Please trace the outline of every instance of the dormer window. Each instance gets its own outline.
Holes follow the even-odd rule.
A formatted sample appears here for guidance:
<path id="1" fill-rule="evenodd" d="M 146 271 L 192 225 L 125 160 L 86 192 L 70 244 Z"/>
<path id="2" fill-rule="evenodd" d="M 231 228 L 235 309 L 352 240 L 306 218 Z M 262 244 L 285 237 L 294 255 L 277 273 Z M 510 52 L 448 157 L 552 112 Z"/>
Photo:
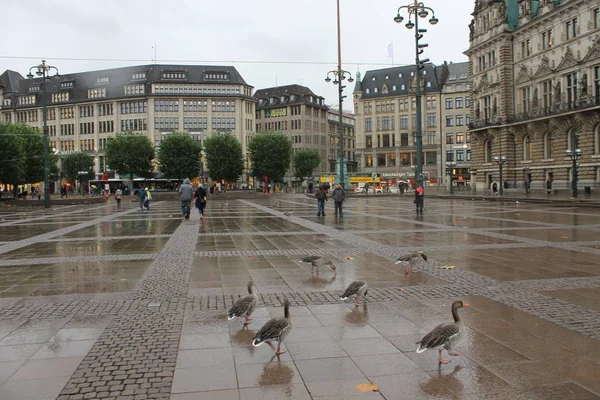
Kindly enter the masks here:
<path id="1" fill-rule="evenodd" d="M 406 88 L 407 87 L 403 84 L 402 86 L 401 84 L 401 90 L 405 90 Z"/>
<path id="2" fill-rule="evenodd" d="M 397 89 L 397 87 L 398 86 L 394 85 L 393 84 L 392 91 L 396 91 Z"/>
<path id="3" fill-rule="evenodd" d="M 399 72 L 398 77 L 402 78 L 404 76 L 402 75 L 404 74 L 400 73 Z"/>
<path id="4" fill-rule="evenodd" d="M 19 105 L 23 106 L 24 105 L 35 105 L 36 101 L 36 99 L 35 95 L 28 95 L 26 96 L 19 96 Z"/>
<path id="5" fill-rule="evenodd" d="M 386 75 L 385 78 L 387 81 L 389 79 L 389 75 Z"/>
<path id="6" fill-rule="evenodd" d="M 186 73 L 182 72 L 163 72 L 162 77 L 162 79 L 186 79 Z"/>
<path id="7" fill-rule="evenodd" d="M 370 93 L 370 89 L 368 88 L 367 87 L 365 91 L 367 95 L 368 94 Z"/>
<path id="8" fill-rule="evenodd" d="M 229 74 L 228 74 L 224 72 L 206 72 L 204 75 L 205 80 L 221 80 L 226 81 L 224 80 L 229 80 Z"/>
<path id="9" fill-rule="evenodd" d="M 410 76 L 413 77 L 414 76 L 414 72 L 412 71 L 411 70 Z"/>
<path id="10" fill-rule="evenodd" d="M 432 85 L 431 82 L 427 82 L 426 85 L 427 88 L 431 88 Z"/>
<path id="11" fill-rule="evenodd" d="M 461 74 L 460 77 L 460 79 L 467 79 L 468 75 L 466 74 Z"/>
<path id="12" fill-rule="evenodd" d="M 40 86 L 38 85 L 32 85 L 34 86 L 30 86 L 28 89 L 29 92 L 36 92 L 40 90 Z"/>
<path id="13" fill-rule="evenodd" d="M 63 92 L 61 93 L 52 93 L 52 103 L 56 103 L 67 102 L 69 101 L 69 92 Z"/>
<path id="14" fill-rule="evenodd" d="M 293 93 L 290 97 L 290 101 L 292 101 L 292 102 L 296 100 L 297 96 L 294 94 Z"/>
<path id="15" fill-rule="evenodd" d="M 376 86 L 374 89 L 374 93 L 378 93 L 378 89 Z"/>
<path id="16" fill-rule="evenodd" d="M 286 102 L 286 96 L 281 96 L 280 98 L 280 102 L 282 103 Z"/>
<path id="17" fill-rule="evenodd" d="M 146 79 L 146 73 L 144 72 L 140 72 L 138 73 L 134 73 L 132 76 L 132 80 L 139 80 Z"/>
<path id="18" fill-rule="evenodd" d="M 276 100 L 276 98 L 272 97 L 269 99 L 270 104 L 274 104 Z"/>
<path id="19" fill-rule="evenodd" d="M 108 84 L 109 82 L 109 77 L 98 77 L 97 80 L 96 84 Z"/>
<path id="20" fill-rule="evenodd" d="M 374 75 L 372 78 L 372 81 L 376 81 L 376 77 Z"/>
<path id="21" fill-rule="evenodd" d="M 67 82 L 61 82 L 60 87 L 62 89 L 68 89 L 73 88 L 74 84 L 74 82 L 73 81 L 69 81 Z"/>
<path id="22" fill-rule="evenodd" d="M 457 79 L 457 75 L 449 75 L 449 76 L 448 80 L 451 81 L 455 81 Z"/>

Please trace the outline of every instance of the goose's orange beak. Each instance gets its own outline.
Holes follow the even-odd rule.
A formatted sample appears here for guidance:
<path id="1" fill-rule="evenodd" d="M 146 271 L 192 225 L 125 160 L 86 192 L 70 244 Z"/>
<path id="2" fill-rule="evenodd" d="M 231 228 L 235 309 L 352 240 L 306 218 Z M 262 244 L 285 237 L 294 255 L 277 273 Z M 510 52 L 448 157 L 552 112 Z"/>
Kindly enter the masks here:
<path id="1" fill-rule="evenodd" d="M 467 303 L 463 302 L 463 307 L 468 307 L 471 306 Z"/>

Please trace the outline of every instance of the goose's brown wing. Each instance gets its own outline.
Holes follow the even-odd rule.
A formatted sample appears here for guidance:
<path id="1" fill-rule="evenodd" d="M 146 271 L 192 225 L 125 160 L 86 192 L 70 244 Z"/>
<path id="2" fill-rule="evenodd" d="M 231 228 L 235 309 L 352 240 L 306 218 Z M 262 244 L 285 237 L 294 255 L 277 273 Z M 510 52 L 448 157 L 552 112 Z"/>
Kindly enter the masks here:
<path id="1" fill-rule="evenodd" d="M 291 328 L 291 320 L 284 318 L 273 318 L 263 325 L 254 337 L 253 344 L 257 345 L 265 341 L 272 340 L 279 340 L 283 336 L 287 334 Z"/>
<path id="2" fill-rule="evenodd" d="M 459 328 L 456 324 L 440 324 L 418 342 L 417 343 L 421 349 L 432 349 L 443 346 L 447 342 L 460 333 Z"/>
<path id="3" fill-rule="evenodd" d="M 243 297 L 236 301 L 236 303 L 232 306 L 228 312 L 228 318 L 230 319 L 243 316 L 254 311 L 256 304 L 257 300 L 256 296 L 252 295 L 248 295 Z"/>
<path id="4" fill-rule="evenodd" d="M 347 298 L 351 296 L 356 295 L 360 290 L 366 283 L 365 281 L 354 281 L 348 286 L 346 290 L 342 296 L 342 298 Z"/>

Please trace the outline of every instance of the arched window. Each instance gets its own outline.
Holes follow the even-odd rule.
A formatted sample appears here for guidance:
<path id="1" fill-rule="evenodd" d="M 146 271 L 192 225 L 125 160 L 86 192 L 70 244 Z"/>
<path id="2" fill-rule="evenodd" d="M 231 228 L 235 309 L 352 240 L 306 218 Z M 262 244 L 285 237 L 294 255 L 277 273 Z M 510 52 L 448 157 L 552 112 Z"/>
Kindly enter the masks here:
<path id="1" fill-rule="evenodd" d="M 487 140 L 485 144 L 485 161 L 488 162 L 492 162 L 493 158 L 492 153 L 492 142 L 491 140 Z"/>
<path id="2" fill-rule="evenodd" d="M 572 128 L 568 130 L 566 148 L 570 150 L 574 151 L 579 147 L 578 140 L 578 136 L 577 132 L 575 128 Z"/>
<path id="3" fill-rule="evenodd" d="M 368 88 L 367 87 L 365 91 L 367 95 L 368 94 L 370 93 L 370 89 Z"/>
<path id="4" fill-rule="evenodd" d="M 546 133 L 543 140 L 544 146 L 544 159 L 551 159 L 552 157 L 552 137 L 551 133 Z"/>
<path id="5" fill-rule="evenodd" d="M 378 93 L 378 89 L 376 86 L 374 89 L 374 93 Z"/>
<path id="6" fill-rule="evenodd" d="M 594 149 L 594 154 L 596 155 L 600 155 L 600 124 L 597 124 L 595 128 L 595 132 L 594 139 L 595 137 L 594 144 L 595 144 Z"/>
<path id="7" fill-rule="evenodd" d="M 523 142 L 523 160 L 531 160 L 532 150 L 531 139 L 529 135 L 528 135 L 524 137 Z"/>
<path id="8" fill-rule="evenodd" d="M 395 85 L 393 85 L 392 90 L 395 91 L 397 90 L 397 86 Z"/>

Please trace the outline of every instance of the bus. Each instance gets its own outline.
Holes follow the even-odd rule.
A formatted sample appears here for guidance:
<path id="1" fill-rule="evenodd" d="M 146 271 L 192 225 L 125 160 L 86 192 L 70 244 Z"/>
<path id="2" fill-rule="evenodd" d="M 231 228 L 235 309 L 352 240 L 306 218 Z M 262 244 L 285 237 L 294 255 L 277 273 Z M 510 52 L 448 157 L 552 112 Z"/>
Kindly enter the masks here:
<path id="1" fill-rule="evenodd" d="M 90 194 L 107 194 L 106 192 L 108 189 L 108 195 L 116 192 L 117 188 L 120 188 L 124 186 L 124 181 L 121 179 L 101 179 L 99 180 L 89 180 L 88 185 L 88 189 Z"/>
<path id="2" fill-rule="evenodd" d="M 134 195 L 137 190 L 142 189 L 148 188 L 151 192 L 170 191 L 177 191 L 181 182 L 179 179 L 167 179 L 145 178 L 133 178 L 133 187 Z"/>

